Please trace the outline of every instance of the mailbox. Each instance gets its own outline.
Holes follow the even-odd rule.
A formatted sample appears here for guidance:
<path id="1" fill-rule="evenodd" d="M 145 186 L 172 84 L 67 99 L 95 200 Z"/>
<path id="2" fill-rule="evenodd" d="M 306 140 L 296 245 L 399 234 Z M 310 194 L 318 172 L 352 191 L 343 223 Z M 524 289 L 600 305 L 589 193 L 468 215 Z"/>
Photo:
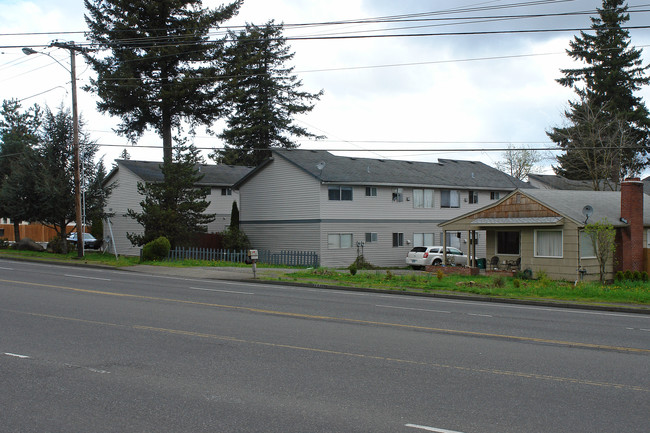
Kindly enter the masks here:
<path id="1" fill-rule="evenodd" d="M 250 260 L 258 260 L 258 250 L 249 250 L 248 252 L 248 256 Z"/>

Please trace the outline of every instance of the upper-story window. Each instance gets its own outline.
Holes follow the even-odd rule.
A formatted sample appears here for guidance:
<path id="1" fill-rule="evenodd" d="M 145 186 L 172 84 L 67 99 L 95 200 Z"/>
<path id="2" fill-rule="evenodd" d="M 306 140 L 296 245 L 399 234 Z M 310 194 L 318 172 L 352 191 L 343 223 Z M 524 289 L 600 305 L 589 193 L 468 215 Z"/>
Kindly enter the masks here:
<path id="1" fill-rule="evenodd" d="M 478 191 L 474 191 L 470 190 L 468 193 L 468 202 L 471 204 L 478 204 Z"/>
<path id="2" fill-rule="evenodd" d="M 392 201 L 395 202 L 403 202 L 403 188 L 393 188 L 392 197 Z"/>
<path id="3" fill-rule="evenodd" d="M 231 196 L 232 194 L 232 189 L 230 188 L 225 187 L 221 189 L 221 195 L 224 196 Z"/>
<path id="4" fill-rule="evenodd" d="M 376 197 L 377 195 L 377 188 L 375 187 L 366 186 L 365 189 L 365 195 L 369 197 Z"/>
<path id="5" fill-rule="evenodd" d="M 353 198 L 353 188 L 348 186 L 328 186 L 328 199 L 338 201 L 351 201 Z"/>
<path id="6" fill-rule="evenodd" d="M 456 190 L 442 190 L 441 193 L 441 208 L 459 208 L 460 206 L 459 192 Z"/>
<path id="7" fill-rule="evenodd" d="M 433 189 L 413 189 L 413 204 L 414 208 L 433 208 Z"/>
<path id="8" fill-rule="evenodd" d="M 491 191 L 490 195 L 490 199 L 493 200 L 499 200 L 500 196 L 500 193 L 497 191 Z"/>

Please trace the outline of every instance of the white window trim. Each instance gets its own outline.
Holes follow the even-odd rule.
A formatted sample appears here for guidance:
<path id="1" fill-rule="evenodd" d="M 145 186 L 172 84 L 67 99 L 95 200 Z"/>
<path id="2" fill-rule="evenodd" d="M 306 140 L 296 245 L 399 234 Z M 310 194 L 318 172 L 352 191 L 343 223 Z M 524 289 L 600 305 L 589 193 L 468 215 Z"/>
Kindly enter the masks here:
<path id="1" fill-rule="evenodd" d="M 352 233 L 328 233 L 328 238 L 327 242 L 328 246 L 327 249 L 329 250 L 342 249 L 350 249 L 354 247 L 354 237 Z M 336 247 L 330 248 L 329 237 L 330 236 L 338 236 L 339 240 L 338 245 L 340 246 Z M 350 241 L 351 239 L 350 246 L 348 247 L 341 247 L 341 240 L 342 236 L 350 236 Z"/>
<path id="2" fill-rule="evenodd" d="M 560 229 L 561 230 L 555 229 L 535 229 L 534 232 L 534 248 L 533 252 L 535 257 L 542 258 L 563 259 L 564 248 L 563 241 L 564 230 Z M 561 235 L 561 246 L 562 252 L 560 256 L 545 256 L 537 254 L 537 232 L 557 232 L 559 231 Z M 521 237 L 520 240 L 521 242 Z"/>

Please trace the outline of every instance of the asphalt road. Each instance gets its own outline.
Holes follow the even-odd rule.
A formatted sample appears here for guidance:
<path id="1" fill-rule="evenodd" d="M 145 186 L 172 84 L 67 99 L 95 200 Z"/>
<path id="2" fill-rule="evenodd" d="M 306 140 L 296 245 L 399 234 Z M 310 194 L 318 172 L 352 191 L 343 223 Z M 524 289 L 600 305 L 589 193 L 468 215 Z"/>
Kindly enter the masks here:
<path id="1" fill-rule="evenodd" d="M 460 301 L 178 277 L 0 260 L 0 432 L 482 432 L 648 432 L 650 428 L 650 315 Z"/>

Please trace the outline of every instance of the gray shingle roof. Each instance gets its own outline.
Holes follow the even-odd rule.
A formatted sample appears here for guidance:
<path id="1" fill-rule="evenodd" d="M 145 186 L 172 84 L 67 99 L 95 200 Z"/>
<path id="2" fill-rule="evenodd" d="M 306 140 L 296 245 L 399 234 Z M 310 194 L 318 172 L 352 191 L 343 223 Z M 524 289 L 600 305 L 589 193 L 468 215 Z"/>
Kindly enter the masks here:
<path id="1" fill-rule="evenodd" d="M 251 171 L 252 167 L 221 165 L 212 165 L 200 164 L 200 171 L 204 176 L 198 185 L 209 186 L 231 186 Z M 162 182 L 163 178 L 161 168 L 161 162 L 126 160 L 117 160 L 117 162 L 141 178 L 146 182 Z"/>
<path id="2" fill-rule="evenodd" d="M 295 150 L 275 149 L 272 156 L 283 158 L 323 182 L 378 185 L 380 184 L 398 186 L 402 185 L 445 188 L 464 187 L 464 188 L 513 190 L 517 188 L 531 188 L 528 184 L 506 174 L 481 162 L 445 159 L 441 159 L 436 163 L 403 161 L 337 156 L 326 151 L 308 150 Z M 322 170 L 318 169 L 320 163 Z"/>
<path id="3" fill-rule="evenodd" d="M 582 191 L 529 189 L 522 192 L 561 214 L 572 219 L 577 222 L 583 223 L 586 217 L 581 213 L 585 205 L 590 205 L 593 209 L 593 213 L 589 218 L 588 222 L 593 223 L 605 218 L 615 226 L 624 226 L 625 224 L 620 221 L 620 211 L 621 207 L 620 202 L 621 191 Z M 650 225 L 650 200 L 644 200 L 644 225 Z"/>

